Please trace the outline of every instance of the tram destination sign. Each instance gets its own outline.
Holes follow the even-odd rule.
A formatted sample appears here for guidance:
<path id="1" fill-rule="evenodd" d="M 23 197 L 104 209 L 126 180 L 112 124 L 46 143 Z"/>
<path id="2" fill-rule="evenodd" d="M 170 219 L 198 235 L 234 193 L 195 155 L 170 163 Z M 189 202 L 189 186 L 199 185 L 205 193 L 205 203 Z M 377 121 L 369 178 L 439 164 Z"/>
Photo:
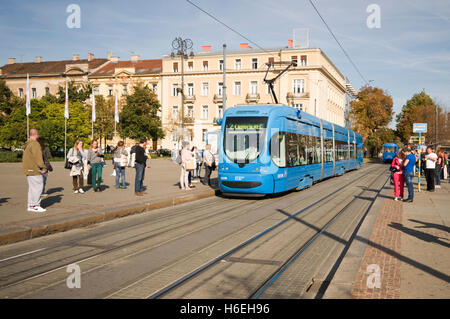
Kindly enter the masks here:
<path id="1" fill-rule="evenodd" d="M 413 123 L 413 133 L 427 133 L 427 123 Z"/>

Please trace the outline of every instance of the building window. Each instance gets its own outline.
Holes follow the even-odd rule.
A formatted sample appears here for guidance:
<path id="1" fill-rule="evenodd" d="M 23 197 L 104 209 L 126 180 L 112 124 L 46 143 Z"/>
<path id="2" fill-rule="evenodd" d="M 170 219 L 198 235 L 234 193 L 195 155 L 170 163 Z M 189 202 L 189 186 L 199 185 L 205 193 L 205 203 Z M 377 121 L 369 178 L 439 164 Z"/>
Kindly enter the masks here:
<path id="1" fill-rule="evenodd" d="M 274 57 L 269 57 L 268 59 L 268 63 L 273 64 L 274 62 Z"/>
<path id="2" fill-rule="evenodd" d="M 257 63 L 258 59 L 256 58 L 252 58 L 252 69 L 257 69 L 258 67 L 258 61 Z"/>
<path id="3" fill-rule="evenodd" d="M 202 129 L 202 142 L 206 142 L 207 129 Z"/>
<path id="4" fill-rule="evenodd" d="M 293 104 L 293 107 L 299 110 L 303 111 L 303 104 Z"/>
<path id="5" fill-rule="evenodd" d="M 208 61 L 203 61 L 203 71 L 208 71 Z"/>
<path id="6" fill-rule="evenodd" d="M 302 55 L 300 61 L 300 65 L 302 66 L 306 66 L 307 64 L 307 57 L 306 55 Z"/>
<path id="7" fill-rule="evenodd" d="M 297 56 L 292 56 L 291 58 L 291 62 L 293 62 L 293 65 L 294 67 L 297 66 L 298 62 L 298 60 Z"/>
<path id="8" fill-rule="evenodd" d="M 193 62 L 191 61 L 189 62 L 188 63 L 188 71 L 193 71 Z"/>
<path id="9" fill-rule="evenodd" d="M 50 88 L 49 87 L 45 87 L 45 93 L 46 95 L 50 95 Z"/>
<path id="10" fill-rule="evenodd" d="M 175 142 L 177 141 L 177 133 L 178 132 L 174 131 L 172 133 L 172 141 Z"/>
<path id="11" fill-rule="evenodd" d="M 219 118 L 223 118 L 223 105 L 218 105 L 218 116 Z"/>
<path id="12" fill-rule="evenodd" d="M 32 98 L 35 98 L 33 99 L 37 98 L 36 89 L 37 88 L 32 88 Z"/>
<path id="13" fill-rule="evenodd" d="M 108 91 L 108 95 L 111 96 L 113 95 L 113 87 L 114 86 L 110 85 Z"/>
<path id="14" fill-rule="evenodd" d="M 257 81 L 251 81 L 250 86 L 250 94 L 255 95 L 258 93 L 258 85 Z"/>
<path id="15" fill-rule="evenodd" d="M 297 79 L 293 80 L 293 93 L 296 94 L 301 94 L 305 92 L 305 90 L 304 79 Z"/>
<path id="16" fill-rule="evenodd" d="M 173 65 L 173 72 L 178 72 L 178 62 L 174 62 Z"/>
<path id="17" fill-rule="evenodd" d="M 192 83 L 188 83 L 187 86 L 188 88 L 187 92 L 188 94 L 186 95 L 190 96 L 194 96 L 194 84 Z"/>
<path id="18" fill-rule="evenodd" d="M 194 109 L 193 105 L 188 105 L 187 108 L 187 117 L 192 119 L 194 116 Z"/>
<path id="19" fill-rule="evenodd" d="M 122 95 L 127 95 L 127 85 L 122 85 Z"/>
<path id="20" fill-rule="evenodd" d="M 217 93 L 220 97 L 221 96 L 223 95 L 223 82 L 218 82 Z"/>
<path id="21" fill-rule="evenodd" d="M 202 112 L 201 119 L 208 119 L 208 107 L 207 105 L 203 105 L 202 108 Z"/>
<path id="22" fill-rule="evenodd" d="M 241 59 L 236 59 L 235 62 L 235 68 L 236 70 L 240 70 L 241 68 Z"/>
<path id="23" fill-rule="evenodd" d="M 152 84 L 152 88 L 154 93 L 156 94 L 157 92 L 157 84 Z"/>
<path id="24" fill-rule="evenodd" d="M 172 96 L 178 96 L 178 84 L 173 84 L 172 87 Z"/>
<path id="25" fill-rule="evenodd" d="M 223 71 L 224 60 L 219 60 L 219 70 Z"/>
<path id="26" fill-rule="evenodd" d="M 266 94 L 270 95 L 271 93 L 270 88 L 268 84 L 266 84 Z"/>
<path id="27" fill-rule="evenodd" d="M 172 119 L 177 120 L 178 118 L 178 106 L 173 106 L 172 109 Z"/>
<path id="28" fill-rule="evenodd" d="M 202 83 L 202 96 L 208 96 L 209 94 L 209 85 L 206 81 L 205 83 Z"/>
<path id="29" fill-rule="evenodd" d="M 94 95 L 98 95 L 99 93 L 99 86 L 95 86 L 94 89 Z"/>
<path id="30" fill-rule="evenodd" d="M 241 83 L 239 80 L 238 82 L 234 82 L 233 94 L 238 96 L 241 95 Z"/>
<path id="31" fill-rule="evenodd" d="M 22 98 L 23 98 L 23 94 L 24 96 L 23 92 L 23 88 L 19 88 L 19 97 Z"/>

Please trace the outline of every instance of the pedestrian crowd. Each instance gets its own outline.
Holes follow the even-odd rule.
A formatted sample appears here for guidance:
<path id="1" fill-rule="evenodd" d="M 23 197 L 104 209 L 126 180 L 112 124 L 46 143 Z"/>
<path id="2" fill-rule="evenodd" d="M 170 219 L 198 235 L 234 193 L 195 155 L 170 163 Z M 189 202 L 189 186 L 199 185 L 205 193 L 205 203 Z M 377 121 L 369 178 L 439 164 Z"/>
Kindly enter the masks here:
<path id="1" fill-rule="evenodd" d="M 41 200 L 47 196 L 45 189 L 49 172 L 54 170 L 50 163 L 51 153 L 43 138 L 39 137 L 39 131 L 31 128 L 29 138 L 24 147 L 22 166 L 23 171 L 27 178 L 28 186 L 28 203 L 27 210 L 31 212 L 46 212 L 45 208 L 41 207 Z M 72 177 L 73 190 L 74 194 L 85 194 L 84 181 L 92 185 L 93 192 L 101 192 L 105 189 L 101 186 L 102 180 L 103 168 L 106 164 L 104 151 L 100 148 L 97 140 L 92 140 L 88 149 L 84 148 L 83 141 L 78 139 L 67 154 L 64 167 L 69 171 L 69 176 Z M 147 141 L 144 137 L 135 145 L 131 147 L 126 147 L 124 141 L 119 141 L 116 146 L 111 149 L 116 189 L 127 189 L 125 173 L 127 167 L 134 167 L 136 172 L 134 190 L 136 196 L 143 196 L 147 193 L 144 186 L 144 179 L 147 166 L 146 161 L 151 157 L 147 149 Z M 207 144 L 203 156 L 196 147 L 190 148 L 190 142 L 183 142 L 181 151 L 175 147 L 172 153 L 172 160 L 180 166 L 180 189 L 189 190 L 193 188 L 192 180 L 197 178 L 205 185 L 211 186 L 210 175 L 216 166 L 215 157 L 211 150 L 211 146 Z M 205 167 L 205 178 L 200 179 L 201 166 Z"/>
<path id="2" fill-rule="evenodd" d="M 414 176 L 418 174 L 419 170 L 419 154 L 417 150 L 412 150 L 407 147 L 399 151 L 392 161 L 390 169 L 392 176 L 394 187 L 394 200 L 398 201 L 413 202 L 414 196 L 414 191 L 413 180 Z M 436 188 L 441 188 L 441 180 L 447 180 L 450 176 L 449 153 L 442 150 L 435 152 L 432 146 L 428 146 L 425 152 L 420 155 L 421 159 L 420 172 L 422 176 L 425 175 L 427 187 L 427 191 L 434 192 Z M 404 189 L 405 183 L 408 191 L 408 195 L 407 199 L 404 199 Z"/>

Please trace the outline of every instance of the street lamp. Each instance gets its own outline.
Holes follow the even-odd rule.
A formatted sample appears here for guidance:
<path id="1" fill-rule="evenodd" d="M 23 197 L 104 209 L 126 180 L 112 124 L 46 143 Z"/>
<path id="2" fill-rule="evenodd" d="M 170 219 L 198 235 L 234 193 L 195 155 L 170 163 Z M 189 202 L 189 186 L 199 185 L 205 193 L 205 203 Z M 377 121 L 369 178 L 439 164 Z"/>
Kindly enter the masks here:
<path id="1" fill-rule="evenodd" d="M 180 37 L 176 37 L 172 42 L 172 48 L 173 50 L 170 57 L 174 58 L 176 56 L 181 58 L 181 81 L 182 81 L 181 85 L 181 89 L 177 89 L 177 92 L 181 92 L 181 98 L 182 108 L 181 112 L 182 116 L 182 139 L 184 142 L 184 59 L 188 59 L 187 51 L 192 49 L 193 43 L 191 39 L 183 39 Z M 194 57 L 194 53 L 191 51 L 189 55 L 190 57 Z M 173 52 L 176 51 L 176 53 Z"/>

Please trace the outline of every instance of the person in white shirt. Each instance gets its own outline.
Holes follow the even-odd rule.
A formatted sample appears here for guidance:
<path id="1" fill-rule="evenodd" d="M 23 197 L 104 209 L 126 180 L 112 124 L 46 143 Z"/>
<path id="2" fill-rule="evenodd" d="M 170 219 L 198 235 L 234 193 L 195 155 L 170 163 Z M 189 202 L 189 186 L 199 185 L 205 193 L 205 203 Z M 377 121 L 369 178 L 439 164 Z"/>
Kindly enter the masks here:
<path id="1" fill-rule="evenodd" d="M 204 154 L 205 171 L 205 175 L 203 181 L 202 179 L 202 184 L 211 186 L 210 180 L 210 176 L 215 166 L 215 158 L 211 151 L 211 145 L 207 143 L 206 148 Z"/>
<path id="2" fill-rule="evenodd" d="M 434 152 L 431 146 L 427 146 L 427 153 L 425 156 L 425 173 L 427 184 L 427 191 L 434 192 L 435 188 L 435 176 L 436 172 L 435 168 L 436 166 L 436 162 L 438 158 L 437 154 L 435 153 Z"/>

